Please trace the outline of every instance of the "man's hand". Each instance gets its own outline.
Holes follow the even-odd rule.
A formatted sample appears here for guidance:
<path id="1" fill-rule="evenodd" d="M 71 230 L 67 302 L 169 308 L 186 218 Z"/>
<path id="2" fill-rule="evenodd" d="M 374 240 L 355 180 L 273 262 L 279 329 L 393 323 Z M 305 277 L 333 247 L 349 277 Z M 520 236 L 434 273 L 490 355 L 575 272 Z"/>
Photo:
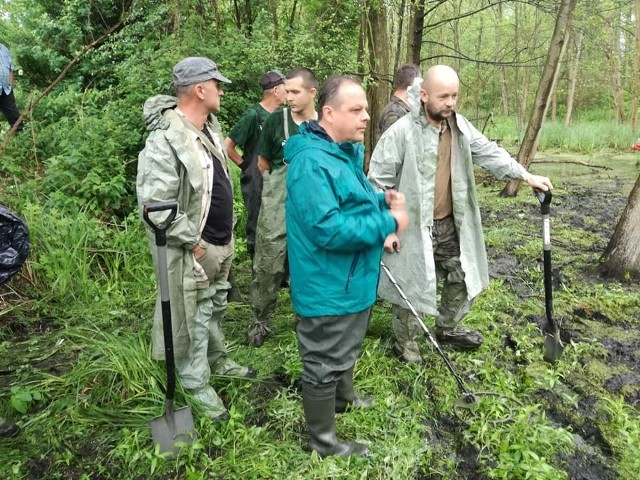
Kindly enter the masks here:
<path id="1" fill-rule="evenodd" d="M 396 234 L 399 234 L 405 231 L 408 225 L 409 219 L 406 212 L 403 207 L 402 209 L 393 209 L 389 210 L 390 214 L 393 216 L 397 223 L 397 227 Z"/>
<path id="2" fill-rule="evenodd" d="M 400 241 L 399 237 L 395 234 L 391 234 L 386 237 L 384 244 L 384 250 L 389 253 L 400 252 Z"/>
<path id="3" fill-rule="evenodd" d="M 270 162 L 262 156 L 258 156 L 258 161 L 257 165 L 259 170 L 260 170 L 261 174 L 262 174 L 266 173 L 264 172 L 270 169 Z"/>
<path id="4" fill-rule="evenodd" d="M 396 190 L 392 189 L 385 191 L 385 200 L 390 209 L 395 210 L 400 209 L 404 209 L 405 205 L 405 198 L 404 194 L 396 191 Z"/>
<path id="5" fill-rule="evenodd" d="M 550 191 L 553 189 L 553 185 L 548 177 L 540 176 L 538 175 L 528 174 L 528 176 L 524 179 L 533 189 L 543 191 Z"/>
<path id="6" fill-rule="evenodd" d="M 196 244 L 196 245 L 192 250 L 192 252 L 197 260 L 203 258 L 206 252 L 207 251 L 203 248 L 199 246 L 201 245 Z"/>

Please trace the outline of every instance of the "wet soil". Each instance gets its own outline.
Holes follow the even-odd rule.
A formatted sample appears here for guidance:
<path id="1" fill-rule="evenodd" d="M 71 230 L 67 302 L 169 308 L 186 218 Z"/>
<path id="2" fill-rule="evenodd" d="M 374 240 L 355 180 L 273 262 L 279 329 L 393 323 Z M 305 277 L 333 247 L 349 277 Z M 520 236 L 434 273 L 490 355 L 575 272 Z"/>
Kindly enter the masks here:
<path id="1" fill-rule="evenodd" d="M 575 440 L 575 450 L 569 454 L 558 454 L 557 462 L 572 480 L 606 480 L 621 477 L 614 467 L 614 451 L 601 427 L 606 418 L 597 418 L 603 415 L 594 392 L 623 397 L 626 403 L 640 410 L 640 323 L 636 312 L 623 319 L 610 317 L 613 310 L 598 309 L 597 302 L 582 306 L 578 300 L 572 311 L 554 315 L 562 325 L 561 337 L 564 342 L 588 343 L 595 338 L 602 349 L 602 355 L 580 359 L 581 366 L 586 368 L 584 376 L 577 373 L 563 379 L 563 387 L 577 399 L 576 405 L 568 405 L 565 399 L 555 392 L 545 390 L 538 392 L 537 396 L 551 422 L 572 432 Z M 578 285 L 603 285 L 605 290 L 609 288 L 620 288 L 620 284 L 601 278 L 597 272 L 597 263 L 627 203 L 627 197 L 616 192 L 618 186 L 614 181 L 610 188 L 573 187 L 570 192 L 560 192 L 552 198 L 552 251 L 556 251 L 553 268 L 554 291 L 559 292 Z M 542 303 L 545 298 L 517 273 L 523 268 L 519 257 L 508 249 L 488 248 L 491 278 L 501 278 L 520 299 L 538 298 Z M 540 219 L 539 205 L 535 202 L 528 208 L 519 204 L 511 214 Z M 523 320 L 536 324 L 543 333 L 547 321 L 545 315 L 529 315 Z M 567 241 L 566 231 L 589 235 L 591 243 Z M 484 211 L 485 229 L 492 228 L 499 219 L 495 212 Z M 589 370 L 594 364 L 598 365 L 598 372 L 602 372 L 602 378 L 589 378 Z M 623 284 L 624 289 L 637 294 L 640 290 L 637 285 Z M 554 238 L 554 225 L 556 230 L 566 232 L 560 240 Z M 505 346 L 510 347 L 515 342 L 506 334 Z"/>

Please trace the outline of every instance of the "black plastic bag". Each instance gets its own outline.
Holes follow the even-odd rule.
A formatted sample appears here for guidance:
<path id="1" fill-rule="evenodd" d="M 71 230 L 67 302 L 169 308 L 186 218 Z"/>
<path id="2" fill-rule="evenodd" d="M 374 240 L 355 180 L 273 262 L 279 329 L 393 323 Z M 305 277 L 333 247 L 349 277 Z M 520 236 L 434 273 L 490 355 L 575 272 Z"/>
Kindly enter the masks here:
<path id="1" fill-rule="evenodd" d="M 0 285 L 8 280 L 19 271 L 22 265 L 28 257 L 30 247 L 28 230 L 27 226 L 23 220 L 4 206 L 0 205 Z"/>

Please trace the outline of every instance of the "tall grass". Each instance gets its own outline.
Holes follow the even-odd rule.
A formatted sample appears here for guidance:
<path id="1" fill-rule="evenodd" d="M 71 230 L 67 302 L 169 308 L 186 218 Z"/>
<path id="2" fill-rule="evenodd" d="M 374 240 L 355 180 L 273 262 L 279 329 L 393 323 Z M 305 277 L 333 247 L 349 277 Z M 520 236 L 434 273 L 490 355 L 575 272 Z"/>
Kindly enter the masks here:
<path id="1" fill-rule="evenodd" d="M 34 203 L 26 203 L 21 212 L 29 226 L 31 246 L 29 264 L 34 297 L 53 314 L 58 309 L 67 313 L 79 309 L 83 317 L 91 317 L 90 312 L 117 312 L 131 305 L 138 305 L 143 298 L 148 300 L 154 296 L 155 283 L 146 236 L 140 222 L 134 213 L 117 225 L 108 225 L 94 218 L 86 211 L 80 210 L 73 215 L 53 208 L 46 208 Z"/>
<path id="2" fill-rule="evenodd" d="M 638 134 L 634 133 L 630 125 L 620 125 L 613 121 L 601 120 L 579 121 L 567 127 L 563 122 L 553 122 L 546 120 L 543 126 L 538 147 L 540 151 L 556 149 L 568 152 L 574 152 L 587 154 L 610 150 L 625 152 L 630 151 L 631 146 L 637 141 Z M 485 134 L 490 138 L 499 140 L 512 153 L 516 152 L 525 132 L 525 127 L 518 131 L 515 118 L 495 117 L 493 122 L 486 127 Z M 479 128 L 483 125 L 475 125 Z"/>

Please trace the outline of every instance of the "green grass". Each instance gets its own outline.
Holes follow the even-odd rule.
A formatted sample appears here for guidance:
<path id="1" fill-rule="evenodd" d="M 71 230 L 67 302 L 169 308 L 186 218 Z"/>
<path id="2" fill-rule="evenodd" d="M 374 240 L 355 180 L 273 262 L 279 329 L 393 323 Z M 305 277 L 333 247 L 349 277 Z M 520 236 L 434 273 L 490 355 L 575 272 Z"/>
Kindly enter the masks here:
<path id="1" fill-rule="evenodd" d="M 339 435 L 368 442 L 374 455 L 368 459 L 320 458 L 305 451 L 306 437 L 300 394 L 296 387 L 302 367 L 293 330 L 295 320 L 287 291 L 282 291 L 274 324 L 275 335 L 259 350 L 242 344 L 252 310 L 244 303 L 231 303 L 224 328 L 233 358 L 260 370 L 256 380 L 213 378 L 212 383 L 230 408 L 231 419 L 223 424 L 211 422 L 194 407 L 198 440 L 174 458 L 163 458 L 152 444 L 148 421 L 164 413 L 162 386 L 165 381 L 162 365 L 150 359 L 150 325 L 155 296 L 155 284 L 146 238 L 135 214 L 117 226 L 98 222 L 82 211 L 73 217 L 26 202 L 22 210 L 30 225 L 33 239 L 33 254 L 21 282 L 11 284 L 32 301 L 0 308 L 0 409 L 0 415 L 16 420 L 24 430 L 15 440 L 0 440 L 4 479 L 42 478 L 317 479 L 378 479 L 451 478 L 548 479 L 569 478 L 564 459 L 579 452 L 575 429 L 548 416 L 557 407 L 548 398 L 561 398 L 562 411 L 576 426 L 585 421 L 576 407 L 587 393 L 597 399 L 593 421 L 611 447 L 611 456 L 599 454 L 620 478 L 633 478 L 638 469 L 640 420 L 635 409 L 603 386 L 612 375 L 629 372 L 622 366 L 611 367 L 598 338 L 626 339 L 639 322 L 633 314 L 640 308 L 640 296 L 633 286 L 583 282 L 581 275 L 594 255 L 581 253 L 597 233 L 577 231 L 560 216 L 554 216 L 554 265 L 563 271 L 568 284 L 556 294 L 556 314 L 569 319 L 584 340 L 569 343 L 558 365 L 543 363 L 542 335 L 530 318 L 544 316 L 540 259 L 540 223 L 529 214 L 536 201 L 528 194 L 512 199 L 497 199 L 498 186 L 478 187 L 485 215 L 487 245 L 506 258 L 512 258 L 511 273 L 492 280 L 488 289 L 478 298 L 466 321 L 483 332 L 486 344 L 476 353 L 445 351 L 470 390 L 491 392 L 500 396 L 480 396 L 467 423 L 453 415 L 461 391 L 426 337 L 419 340 L 427 366 L 404 365 L 391 355 L 390 305 L 377 303 L 356 369 L 356 388 L 377 399 L 371 410 L 349 412 L 336 418 Z M 244 251 L 240 248 L 236 273 L 245 292 L 250 277 Z M 177 407 L 190 403 L 190 396 L 179 387 L 176 399 Z M 599 312 L 609 318 L 609 325 L 594 321 L 588 312 Z M 571 317 L 577 307 L 587 312 L 587 318 Z"/>

